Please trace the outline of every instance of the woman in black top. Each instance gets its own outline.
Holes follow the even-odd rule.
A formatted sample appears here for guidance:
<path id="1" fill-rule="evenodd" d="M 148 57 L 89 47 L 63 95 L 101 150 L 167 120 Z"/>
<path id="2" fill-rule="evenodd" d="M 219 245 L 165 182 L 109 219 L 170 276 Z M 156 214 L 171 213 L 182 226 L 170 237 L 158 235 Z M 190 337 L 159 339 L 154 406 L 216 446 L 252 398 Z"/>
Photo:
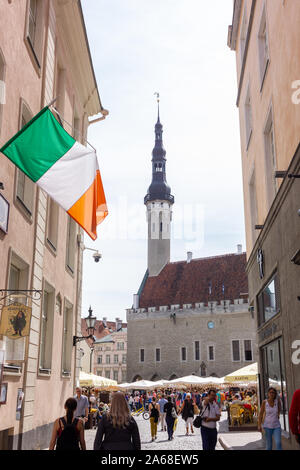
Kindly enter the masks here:
<path id="1" fill-rule="evenodd" d="M 183 419 L 185 420 L 186 424 L 186 435 L 189 435 L 189 424 L 191 428 L 191 432 L 194 433 L 193 427 L 194 413 L 194 404 L 190 394 L 188 393 L 180 410 Z"/>
<path id="2" fill-rule="evenodd" d="M 98 427 L 94 443 L 94 450 L 141 450 L 141 445 L 139 431 L 136 422 L 129 412 L 128 406 L 125 397 L 122 392 L 116 392 L 112 398 L 110 412 L 103 415 Z"/>
<path id="3" fill-rule="evenodd" d="M 173 416 L 172 415 L 172 410 L 175 410 L 176 414 L 177 412 L 176 405 L 173 403 L 170 396 L 168 396 L 168 404 L 167 402 L 164 406 L 164 411 L 166 414 L 166 419 L 168 435 L 168 440 L 172 440 L 173 438 L 173 431 L 174 423 L 176 418 Z"/>

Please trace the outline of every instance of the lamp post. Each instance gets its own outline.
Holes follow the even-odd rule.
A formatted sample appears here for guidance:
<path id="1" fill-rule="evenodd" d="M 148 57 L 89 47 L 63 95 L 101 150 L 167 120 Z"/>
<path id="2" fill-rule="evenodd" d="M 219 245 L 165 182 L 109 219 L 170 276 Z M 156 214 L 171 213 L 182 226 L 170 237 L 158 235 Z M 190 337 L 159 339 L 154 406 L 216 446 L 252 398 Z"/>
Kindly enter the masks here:
<path id="1" fill-rule="evenodd" d="M 84 336 L 80 337 L 76 336 L 73 336 L 73 346 L 76 346 L 77 343 L 85 339 L 92 339 L 94 343 L 94 336 L 93 336 L 95 329 L 95 323 L 97 318 L 94 316 L 92 316 L 93 310 L 92 312 L 91 305 L 88 311 L 89 313 L 88 317 L 85 318 L 87 325 L 87 330 L 89 334 L 88 336 Z"/>

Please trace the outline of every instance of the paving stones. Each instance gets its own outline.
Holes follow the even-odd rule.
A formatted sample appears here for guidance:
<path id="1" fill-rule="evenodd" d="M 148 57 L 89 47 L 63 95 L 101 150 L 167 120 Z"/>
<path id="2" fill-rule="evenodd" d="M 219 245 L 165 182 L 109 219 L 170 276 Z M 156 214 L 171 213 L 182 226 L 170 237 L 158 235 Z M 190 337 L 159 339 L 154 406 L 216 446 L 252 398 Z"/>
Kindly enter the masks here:
<path id="1" fill-rule="evenodd" d="M 172 441 L 168 441 L 168 435 L 166 431 L 160 431 L 160 423 L 158 427 L 157 439 L 152 443 L 150 428 L 150 420 L 144 420 L 142 416 L 138 416 L 135 418 L 138 425 L 141 439 L 141 450 L 176 450 L 178 451 L 193 450 L 197 451 L 202 449 L 202 441 L 200 431 L 199 429 L 194 428 L 194 434 L 187 436 L 186 435 L 185 421 L 180 417 L 178 419 L 177 429 L 174 434 L 174 438 Z M 85 430 L 85 437 L 87 450 L 93 449 L 93 445 L 96 433 L 96 430 Z M 216 450 L 223 450 L 218 441 L 216 448 Z"/>

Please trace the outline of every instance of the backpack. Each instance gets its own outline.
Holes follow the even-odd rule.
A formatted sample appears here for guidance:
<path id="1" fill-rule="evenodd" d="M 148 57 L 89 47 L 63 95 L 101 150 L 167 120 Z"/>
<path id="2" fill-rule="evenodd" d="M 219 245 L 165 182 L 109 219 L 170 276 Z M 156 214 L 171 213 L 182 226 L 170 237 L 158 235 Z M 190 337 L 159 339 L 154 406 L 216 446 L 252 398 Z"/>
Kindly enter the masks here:
<path id="1" fill-rule="evenodd" d="M 62 421 L 64 428 L 61 433 L 57 440 L 56 450 L 80 450 L 79 447 L 78 436 L 78 432 L 76 428 L 78 422 L 78 418 L 75 418 L 73 422 L 71 424 L 67 424 L 64 418 L 63 417 L 59 419 Z"/>

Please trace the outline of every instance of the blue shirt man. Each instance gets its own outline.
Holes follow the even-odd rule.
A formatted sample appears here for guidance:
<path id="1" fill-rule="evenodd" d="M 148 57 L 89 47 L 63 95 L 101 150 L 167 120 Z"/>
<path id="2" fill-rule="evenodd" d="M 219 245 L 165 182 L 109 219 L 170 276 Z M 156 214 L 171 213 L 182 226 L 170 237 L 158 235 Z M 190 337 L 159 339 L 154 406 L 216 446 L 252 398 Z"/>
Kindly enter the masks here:
<path id="1" fill-rule="evenodd" d="M 79 386 L 76 389 L 76 394 L 74 398 L 76 399 L 77 403 L 77 407 L 75 411 L 75 417 L 83 417 L 86 421 L 88 420 L 89 406 L 89 402 L 87 397 L 83 395 L 82 394 L 82 390 Z"/>

